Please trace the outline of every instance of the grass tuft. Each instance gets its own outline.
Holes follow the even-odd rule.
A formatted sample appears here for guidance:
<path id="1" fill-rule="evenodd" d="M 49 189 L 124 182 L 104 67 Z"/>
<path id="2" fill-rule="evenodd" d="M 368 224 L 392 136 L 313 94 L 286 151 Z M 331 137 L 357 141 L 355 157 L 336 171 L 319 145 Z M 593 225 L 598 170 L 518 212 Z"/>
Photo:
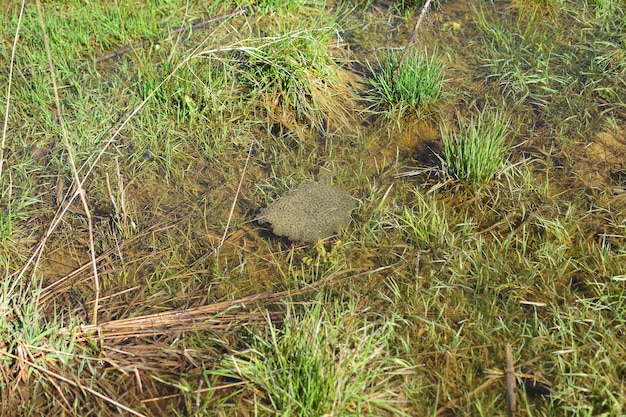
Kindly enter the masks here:
<path id="1" fill-rule="evenodd" d="M 500 111 L 485 109 L 476 117 L 471 117 L 469 121 L 461 121 L 458 132 L 454 132 L 449 128 L 443 128 L 442 133 L 444 152 L 444 160 L 446 168 L 449 174 L 462 181 L 471 184 L 479 184 L 489 182 L 497 171 L 502 168 L 507 151 L 506 144 L 506 139 L 510 123 L 507 117 Z"/>
<path id="2" fill-rule="evenodd" d="M 263 400 L 259 405 L 268 411 L 286 416 L 355 415 L 378 415 L 382 411 L 396 415 L 406 415 L 399 407 L 398 389 L 403 381 L 401 375 L 411 373 L 411 367 L 407 362 L 389 355 L 390 343 L 394 338 L 398 318 L 386 318 L 383 324 L 367 320 L 355 307 L 354 303 L 347 304 L 336 302 L 328 308 L 317 302 L 299 314 L 289 309 L 282 327 L 268 319 L 267 334 L 253 333 L 250 349 L 233 356 L 222 364 L 224 368 L 217 372 L 222 375 L 250 382 L 249 388 L 261 393 Z"/>
<path id="3" fill-rule="evenodd" d="M 263 110 L 270 123 L 278 123 L 291 131 L 301 133 L 305 130 L 331 132 L 352 127 L 349 111 L 355 107 L 355 94 L 353 90 L 354 77 L 333 59 L 331 47 L 338 37 L 338 28 L 333 17 L 324 15 L 304 27 L 304 23 L 292 24 L 282 22 L 276 25 L 271 25 L 266 29 L 271 35 L 259 39 L 258 47 L 243 49 L 239 65 L 244 69 L 240 71 L 240 79 L 249 93 L 250 100 L 255 100 Z"/>
<path id="4" fill-rule="evenodd" d="M 379 62 L 379 71 L 372 70 L 374 79 L 370 82 L 374 89 L 371 99 L 375 104 L 383 107 L 389 118 L 398 120 L 404 116 L 411 113 L 419 115 L 433 110 L 433 107 L 442 99 L 443 75 L 443 64 L 439 62 L 435 53 L 430 54 L 425 50 L 421 52 L 416 52 L 408 56 L 399 68 L 395 80 L 394 75 L 401 55 L 397 53 L 390 53 Z"/>

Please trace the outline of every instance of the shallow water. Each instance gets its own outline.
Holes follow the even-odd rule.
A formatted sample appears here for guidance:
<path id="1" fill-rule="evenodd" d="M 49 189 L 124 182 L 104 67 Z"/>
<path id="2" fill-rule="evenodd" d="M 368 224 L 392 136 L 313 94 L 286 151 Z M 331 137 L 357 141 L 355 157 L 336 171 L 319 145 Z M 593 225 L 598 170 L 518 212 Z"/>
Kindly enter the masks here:
<path id="1" fill-rule="evenodd" d="M 442 2 L 429 13 L 413 47 L 435 53 L 445 66 L 444 99 L 431 111 L 390 120 L 364 100 L 378 58 L 391 48 L 402 50 L 417 18 L 416 9 L 401 9 L 397 2 L 369 2 L 344 11 L 338 38 L 328 53 L 343 64 L 332 87 L 314 92 L 331 115 L 317 119 L 297 114 L 270 90 L 250 100 L 251 81 L 224 77 L 221 69 L 241 74 L 260 63 L 243 53 L 206 55 L 180 70 L 112 142 L 86 183 L 90 204 L 109 217 L 94 219 L 95 243 L 102 287 L 99 321 L 106 323 L 163 312 L 169 314 L 239 299 L 234 315 L 210 328 L 217 312 L 197 319 L 203 330 L 156 331 L 155 336 L 116 338 L 102 330 L 116 362 L 106 370 L 115 376 L 118 368 L 151 382 L 153 374 L 184 376 L 201 388 L 203 359 L 248 346 L 241 324 L 258 307 L 280 315 L 284 305 L 273 300 L 256 305 L 250 295 L 294 291 L 296 301 L 311 302 L 301 291 L 327 281 L 329 298 L 356 302 L 363 314 L 402 315 L 408 340 L 393 347 L 425 370 L 416 377 L 426 388 L 407 393 L 409 403 L 431 413 L 442 407 L 438 390 L 446 388 L 445 398 L 460 398 L 476 385 L 483 368 L 499 368 L 499 344 L 506 338 L 514 339 L 527 366 L 552 372 L 563 398 L 574 395 L 553 353 L 570 347 L 551 338 L 561 319 L 576 316 L 576 306 L 588 298 L 604 306 L 597 290 L 601 286 L 607 301 L 618 298 L 624 244 L 626 120 L 623 38 L 615 39 L 593 12 L 529 6 L 543 2 L 479 2 L 471 9 L 467 2 Z M 62 95 L 79 164 L 89 163 L 104 145 L 116 120 L 123 120 L 172 69 L 167 50 L 176 56 L 207 37 L 223 47 L 236 36 L 251 42 L 279 19 L 272 16 L 240 16 L 212 29 L 157 48 L 143 48 L 72 77 L 64 73 Z M 58 203 L 52 194 L 59 177 L 71 184 L 71 175 L 56 131 L 50 130 L 48 108 L 16 104 L 11 166 L 15 189 L 34 189 L 37 210 L 17 219 L 17 232 L 3 243 L 8 254 L 30 253 L 53 219 Z M 327 165 L 336 173 L 335 185 L 361 201 L 348 228 L 320 243 L 294 243 L 257 221 L 262 208 L 302 183 L 313 181 Z M 86 217 L 70 211 L 52 235 L 35 274 L 43 277 L 45 310 L 50 318 L 60 310 L 83 323 L 89 323 L 94 297 Z M 492 183 L 476 189 L 449 178 L 443 165 L 442 128 L 454 128 L 487 105 L 504 110 L 512 121 L 508 159 Z M 145 393 L 133 378 L 124 378 L 134 401 L 180 391 L 167 384 L 155 381 Z M 584 310 L 576 326 L 603 322 L 606 307 Z M 15 87 L 24 97 L 38 79 L 19 78 Z M 119 352 L 135 349 L 145 353 L 145 364 Z M 607 370 L 608 389 L 618 391 L 620 378 Z M 120 386 L 114 378 L 100 382 L 113 392 Z M 601 404 L 604 398 L 581 395 L 580 401 Z M 571 330 L 573 339 L 587 337 L 584 329 Z M 477 412 L 470 401 L 458 414 Z M 571 364 L 572 373 L 583 372 L 585 365 Z M 214 337 L 232 345 L 215 347 Z M 12 200 L 3 194 L 3 208 Z M 528 407 L 542 407 L 530 398 Z M 153 415 L 166 412 L 154 406 Z"/>

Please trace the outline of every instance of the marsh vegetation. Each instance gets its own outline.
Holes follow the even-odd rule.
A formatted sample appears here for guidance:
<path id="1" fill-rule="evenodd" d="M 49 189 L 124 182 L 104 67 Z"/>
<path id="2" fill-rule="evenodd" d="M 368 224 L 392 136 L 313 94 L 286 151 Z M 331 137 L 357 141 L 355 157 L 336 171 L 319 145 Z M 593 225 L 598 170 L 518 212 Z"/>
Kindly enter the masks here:
<path id="1" fill-rule="evenodd" d="M 291 416 L 504 415 L 517 403 L 516 416 L 617 416 L 626 413 L 626 165 L 626 3 L 622 0 L 433 1 L 414 41 L 407 43 L 425 1 L 210 1 L 72 2 L 5 3 L 0 15 L 2 126 L 0 167 L 0 415 L 287 415 Z M 333 188 L 352 217 L 311 240 L 278 236 L 261 218 L 264 210 L 302 184 L 315 183 L 327 169 L 334 173 Z"/>

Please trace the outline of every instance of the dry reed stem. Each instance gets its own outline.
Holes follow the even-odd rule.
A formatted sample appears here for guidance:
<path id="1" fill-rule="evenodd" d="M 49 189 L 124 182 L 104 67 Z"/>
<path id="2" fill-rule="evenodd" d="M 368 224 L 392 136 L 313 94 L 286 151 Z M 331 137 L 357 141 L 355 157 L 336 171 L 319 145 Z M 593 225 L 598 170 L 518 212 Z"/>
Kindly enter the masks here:
<path id="1" fill-rule="evenodd" d="M 101 323 L 95 326 L 91 325 L 85 326 L 81 329 L 85 335 L 96 334 L 99 340 L 115 340 L 140 337 L 158 336 L 158 335 L 207 330 L 218 331 L 227 331 L 233 328 L 256 323 L 261 323 L 265 321 L 265 316 L 258 313 L 243 312 L 239 313 L 223 313 L 216 310 L 220 307 L 220 303 L 214 305 L 177 311 L 168 312 L 128 319 L 124 319 Z M 279 321 L 283 318 L 284 313 L 271 313 L 272 318 Z M 231 309 L 246 308 L 245 304 L 238 305 L 234 304 Z M 91 337 L 86 336 L 82 338 L 79 333 L 79 342 Z"/>
<path id="2" fill-rule="evenodd" d="M 238 185 L 235 196 L 232 203 L 227 222 L 223 235 L 219 244 L 217 248 L 219 250 L 223 245 L 227 237 L 228 232 L 233 215 L 235 207 L 239 197 L 242 184 L 244 179 L 245 173 L 247 169 L 253 148 L 255 142 L 252 142 L 248 151 L 248 153 L 242 172 Z"/>
<path id="3" fill-rule="evenodd" d="M 408 51 L 415 40 L 416 34 L 430 6 L 431 0 L 427 0 L 420 14 L 418 19 L 406 44 L 401 57 L 393 73 L 391 83 L 395 83 L 399 70 L 406 58 Z"/>
<path id="4" fill-rule="evenodd" d="M 15 53 L 19 36 L 23 14 L 25 6 L 25 0 L 22 0 L 20 11 L 18 17 L 17 25 L 9 63 L 9 74 L 7 86 L 7 98 L 3 126 L 2 137 L 0 147 L 0 180 L 2 176 L 4 160 L 4 151 L 6 144 L 6 138 L 8 126 L 8 119 L 11 100 L 11 91 L 13 75 Z"/>
<path id="5" fill-rule="evenodd" d="M 516 401 L 515 388 L 516 384 L 515 365 L 511 348 L 508 344 L 506 347 L 506 360 L 507 364 L 506 373 L 506 382 L 507 394 L 506 393 L 508 417 L 514 417 L 516 412 Z"/>
<path id="6" fill-rule="evenodd" d="M 169 311 L 132 318 L 118 320 L 83 326 L 79 331 L 78 336 L 80 340 L 95 337 L 102 340 L 125 338 L 139 336 L 152 336 L 176 332 L 191 331 L 205 329 L 222 330 L 230 328 L 237 324 L 241 325 L 251 321 L 256 321 L 257 317 L 256 313 L 244 312 L 233 313 L 232 310 L 243 309 L 249 310 L 254 307 L 262 304 L 266 305 L 278 302 L 283 299 L 316 291 L 326 285 L 334 285 L 391 268 L 396 264 L 337 278 L 343 275 L 358 271 L 354 269 L 349 269 L 336 272 L 304 288 L 296 290 L 289 290 L 273 293 L 267 292 L 255 294 L 241 298 L 189 309 Z M 271 313 L 281 315 L 283 313 Z"/>
<path id="7" fill-rule="evenodd" d="M 71 146 L 69 142 L 67 131 L 65 127 L 58 90 L 50 46 L 46 28 L 44 23 L 40 0 L 36 0 L 36 5 L 47 57 L 50 70 L 50 74 L 53 90 L 57 117 L 62 133 L 64 143 L 68 156 L 68 160 L 73 174 L 77 189 L 76 191 L 80 197 L 81 202 L 88 222 L 89 238 L 89 247 L 93 276 L 95 299 L 92 315 L 92 320 L 95 325 L 97 320 L 100 291 L 100 285 L 95 250 L 93 221 L 86 194 L 76 166 Z M 75 196 L 66 202 L 70 205 Z"/>

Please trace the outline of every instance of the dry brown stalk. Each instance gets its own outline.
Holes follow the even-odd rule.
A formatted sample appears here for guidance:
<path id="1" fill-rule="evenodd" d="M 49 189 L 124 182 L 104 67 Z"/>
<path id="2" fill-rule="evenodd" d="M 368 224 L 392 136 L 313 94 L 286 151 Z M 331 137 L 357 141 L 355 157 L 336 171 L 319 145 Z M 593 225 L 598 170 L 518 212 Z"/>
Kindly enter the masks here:
<path id="1" fill-rule="evenodd" d="M 203 330 L 226 331 L 236 326 L 242 326 L 254 323 L 260 323 L 266 320 L 265 316 L 260 313 L 243 312 L 229 313 L 223 313 L 215 309 L 220 306 L 216 305 L 189 309 L 182 311 L 175 311 L 143 316 L 135 318 L 104 322 L 97 326 L 89 325 L 81 328 L 85 335 L 96 334 L 100 340 L 115 340 L 139 337 L 157 336 L 159 335 Z M 273 320 L 281 321 L 284 313 L 275 312 L 270 314 Z M 235 305 L 231 308 L 246 307 Z"/>
<path id="2" fill-rule="evenodd" d="M 93 277 L 95 298 L 92 315 L 92 320 L 95 325 L 97 321 L 100 291 L 100 285 L 95 251 L 93 221 L 88 203 L 86 194 L 74 160 L 72 148 L 69 142 L 68 135 L 65 127 L 54 69 L 47 31 L 44 23 L 40 0 L 36 0 L 36 5 L 47 57 L 53 89 L 57 117 L 62 133 L 64 143 L 68 156 L 68 160 L 74 177 L 74 181 L 76 185 L 76 194 L 66 202 L 69 208 L 77 193 L 80 198 L 88 222 L 89 238 L 89 247 Z"/>
<path id="3" fill-rule="evenodd" d="M 506 376 L 506 384 L 507 392 L 506 397 L 507 401 L 508 415 L 510 417 L 514 417 L 516 412 L 516 398 L 515 391 L 516 383 L 515 364 L 511 348 L 508 344 L 506 347 L 506 359 L 507 363 Z"/>
<path id="4" fill-rule="evenodd" d="M 252 142 L 249 149 L 248 153 L 242 172 L 238 186 L 232 203 L 227 222 L 222 238 L 217 249 L 221 248 L 224 244 L 228 235 L 228 232 L 233 215 L 240 192 L 244 177 L 246 171 L 250 160 L 254 144 L 254 142 Z"/>
<path id="5" fill-rule="evenodd" d="M 411 35 L 408 39 L 400 59 L 393 73 L 391 83 L 395 83 L 399 70 L 405 60 L 409 50 L 412 45 L 415 41 L 416 35 L 418 30 L 421 25 L 424 18 L 430 6 L 431 0 L 427 0 L 412 31 Z"/>
<path id="6" fill-rule="evenodd" d="M 192 331 L 205 329 L 224 330 L 254 321 L 261 320 L 260 313 L 249 312 L 254 306 L 267 305 L 295 296 L 316 291 L 326 285 L 336 285 L 350 279 L 354 279 L 385 270 L 395 265 L 391 265 L 372 270 L 362 271 L 353 275 L 341 276 L 358 271 L 354 269 L 338 271 L 304 288 L 296 290 L 288 290 L 274 293 L 268 292 L 255 294 L 241 298 L 189 309 L 177 310 L 146 315 L 133 318 L 116 320 L 83 326 L 79 332 L 78 337 L 83 340 L 94 337 L 102 340 L 168 334 L 175 332 Z M 270 314 L 282 319 L 282 312 Z M 247 311 L 232 312 L 239 309 Z"/>

